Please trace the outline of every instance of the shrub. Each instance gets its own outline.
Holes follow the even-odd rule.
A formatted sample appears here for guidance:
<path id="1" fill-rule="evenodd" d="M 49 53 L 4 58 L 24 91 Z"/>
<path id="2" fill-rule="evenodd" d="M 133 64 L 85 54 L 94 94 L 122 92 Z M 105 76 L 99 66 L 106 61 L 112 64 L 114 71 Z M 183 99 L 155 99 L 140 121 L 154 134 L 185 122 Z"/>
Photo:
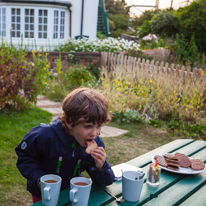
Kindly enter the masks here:
<path id="1" fill-rule="evenodd" d="M 180 25 L 179 28 L 179 33 L 184 35 L 186 42 L 189 42 L 193 35 L 199 51 L 206 53 L 206 40 L 205 36 L 206 30 L 206 23 L 205 19 L 206 13 L 206 4 L 205 0 L 197 0 L 199 1 L 194 1 L 188 6 L 181 8 L 179 8 L 175 14 L 179 20 Z"/>
<path id="2" fill-rule="evenodd" d="M 41 93 L 45 86 L 47 82 L 48 74 L 48 68 L 47 59 L 43 52 L 37 54 L 37 58 L 33 53 L 33 62 L 27 63 L 26 53 L 23 48 L 22 45 L 18 48 L 13 45 L 11 41 L 9 45 L 2 40 L 0 54 L 0 109 L 9 109 L 13 108 L 19 110 L 23 107 L 25 107 L 30 103 L 35 103 L 37 99 L 37 95 Z"/>
<path id="3" fill-rule="evenodd" d="M 168 12 L 163 11 L 165 12 L 160 12 L 153 17 L 151 21 L 151 29 L 152 33 L 159 35 L 162 38 L 171 37 L 176 35 L 176 32 L 177 34 L 179 30 L 178 28 L 179 22 L 178 18 L 175 15 L 174 16 L 172 11 L 166 11 Z"/>
<path id="4" fill-rule="evenodd" d="M 177 33 L 175 44 L 175 53 L 178 62 L 180 61 L 184 64 L 186 64 L 189 60 L 192 66 L 194 66 L 194 64 L 197 60 L 199 55 L 197 46 L 196 45 L 195 40 L 193 35 L 191 39 L 189 44 L 186 40 L 183 34 L 180 37 Z"/>
<path id="5" fill-rule="evenodd" d="M 70 67 L 68 71 L 67 69 L 61 77 L 62 83 L 66 85 L 67 85 L 68 88 L 75 88 L 81 86 L 87 86 L 91 84 L 95 84 L 96 80 L 96 78 L 86 69 L 88 68 L 80 65 L 75 66 L 77 67 Z"/>

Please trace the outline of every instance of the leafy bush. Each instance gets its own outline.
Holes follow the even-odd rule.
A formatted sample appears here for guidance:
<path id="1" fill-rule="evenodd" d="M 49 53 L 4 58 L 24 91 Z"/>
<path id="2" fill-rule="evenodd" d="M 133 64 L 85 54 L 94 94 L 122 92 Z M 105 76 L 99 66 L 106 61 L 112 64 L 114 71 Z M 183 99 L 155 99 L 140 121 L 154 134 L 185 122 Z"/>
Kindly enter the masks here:
<path id="1" fill-rule="evenodd" d="M 199 55 L 198 49 L 195 42 L 194 36 L 191 37 L 190 43 L 186 41 L 183 34 L 182 33 L 181 38 L 177 33 L 175 44 L 175 54 L 177 57 L 177 61 L 180 62 L 180 60 L 183 64 L 187 64 L 188 61 L 190 61 L 191 65 L 194 66 L 194 64 L 197 60 Z"/>
<path id="2" fill-rule="evenodd" d="M 114 111 L 112 115 L 112 121 L 117 121 L 119 123 L 123 122 L 124 123 L 138 123 L 143 122 L 143 118 L 139 112 L 136 110 L 130 109 L 125 111 Z"/>
<path id="3" fill-rule="evenodd" d="M 178 29 L 179 21 L 177 17 L 173 15 L 173 13 L 172 11 L 169 11 L 165 12 L 160 12 L 155 15 L 152 19 L 150 24 L 152 33 L 159 35 L 162 39 L 163 38 L 174 36 L 175 36 L 177 32 L 178 34 L 179 28 Z"/>
<path id="4" fill-rule="evenodd" d="M 186 42 L 189 42 L 193 35 L 197 46 L 199 50 L 200 51 L 206 53 L 206 40 L 205 36 L 206 30 L 206 23 L 205 19 L 206 13 L 206 4 L 205 0 L 200 0 L 198 1 L 194 1 L 188 6 L 181 8 L 179 8 L 175 14 L 179 20 L 179 25 L 180 23 L 179 29 L 179 33 L 184 35 Z"/>
<path id="5" fill-rule="evenodd" d="M 81 86 L 88 86 L 90 84 L 94 84 L 96 82 L 96 78 L 86 69 L 88 68 L 80 65 L 75 66 L 77 67 L 70 67 L 69 70 L 66 70 L 61 78 L 63 84 L 67 85 L 69 89 L 70 88 L 75 88 Z"/>
<path id="6" fill-rule="evenodd" d="M 47 59 L 43 52 L 41 53 L 37 53 L 37 58 L 33 52 L 33 62 L 27 63 L 26 53 L 23 48 L 22 45 L 18 48 L 13 45 L 11 41 L 10 44 L 6 44 L 2 39 L 0 54 L 0 108 L 3 109 L 7 108 L 9 109 L 14 108 L 18 110 L 25 106 L 29 103 L 35 103 L 37 99 L 37 95 L 41 93 L 44 88 L 47 82 L 49 71 L 48 73 L 48 68 Z"/>

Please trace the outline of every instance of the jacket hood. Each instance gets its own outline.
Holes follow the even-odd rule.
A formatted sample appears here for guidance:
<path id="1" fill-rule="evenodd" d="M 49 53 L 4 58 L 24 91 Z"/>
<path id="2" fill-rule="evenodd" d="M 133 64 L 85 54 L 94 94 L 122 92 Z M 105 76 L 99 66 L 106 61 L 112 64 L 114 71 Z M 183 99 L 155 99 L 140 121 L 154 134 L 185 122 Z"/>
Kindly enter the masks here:
<path id="1" fill-rule="evenodd" d="M 64 129 L 60 120 L 59 117 L 56 117 L 53 121 L 49 123 L 49 124 L 56 134 L 61 141 L 66 145 L 70 145 L 74 144 L 74 143 L 79 145 L 79 144 L 74 137 L 64 131 L 66 130 Z"/>

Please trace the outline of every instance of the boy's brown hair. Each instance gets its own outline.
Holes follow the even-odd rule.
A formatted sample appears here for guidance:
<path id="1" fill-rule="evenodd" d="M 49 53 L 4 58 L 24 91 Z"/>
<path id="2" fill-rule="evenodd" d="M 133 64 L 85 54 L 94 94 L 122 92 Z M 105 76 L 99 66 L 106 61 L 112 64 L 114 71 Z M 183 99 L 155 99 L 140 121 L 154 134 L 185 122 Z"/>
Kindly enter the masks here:
<path id="1" fill-rule="evenodd" d="M 93 89 L 87 88 L 79 88 L 74 90 L 66 96 L 63 102 L 62 108 L 63 110 L 63 115 L 59 117 L 64 128 L 66 128 L 65 121 L 65 119 L 69 125 L 70 123 L 72 127 L 73 127 L 83 121 L 85 122 L 89 122 L 101 124 L 105 123 L 109 121 L 110 121 L 110 117 L 108 113 L 108 102 L 106 98 L 100 93 L 97 91 Z"/>

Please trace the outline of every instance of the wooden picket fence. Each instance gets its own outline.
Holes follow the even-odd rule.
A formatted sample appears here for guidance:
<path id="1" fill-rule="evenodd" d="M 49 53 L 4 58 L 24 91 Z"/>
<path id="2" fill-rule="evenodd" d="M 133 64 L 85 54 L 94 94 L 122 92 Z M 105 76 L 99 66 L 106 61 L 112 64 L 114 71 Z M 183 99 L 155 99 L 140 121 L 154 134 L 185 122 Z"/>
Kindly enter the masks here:
<path id="1" fill-rule="evenodd" d="M 204 71 L 200 68 L 198 69 L 193 67 L 192 71 L 190 66 L 185 67 L 184 64 L 181 68 L 179 67 L 181 66 L 172 64 L 161 62 L 160 64 L 157 60 L 155 63 L 153 59 L 152 61 L 139 58 L 127 56 L 122 54 L 118 54 L 103 52 L 101 54 L 101 66 L 103 67 L 107 67 L 108 71 L 112 71 L 113 68 L 117 67 L 121 70 L 127 68 L 128 71 L 133 71 L 134 73 L 141 70 L 150 73 L 156 72 L 154 73 L 159 74 L 164 73 L 173 76 L 175 76 L 175 78 L 179 78 L 180 82 L 187 81 L 200 81 L 205 87 L 206 83 L 206 68 Z"/>

